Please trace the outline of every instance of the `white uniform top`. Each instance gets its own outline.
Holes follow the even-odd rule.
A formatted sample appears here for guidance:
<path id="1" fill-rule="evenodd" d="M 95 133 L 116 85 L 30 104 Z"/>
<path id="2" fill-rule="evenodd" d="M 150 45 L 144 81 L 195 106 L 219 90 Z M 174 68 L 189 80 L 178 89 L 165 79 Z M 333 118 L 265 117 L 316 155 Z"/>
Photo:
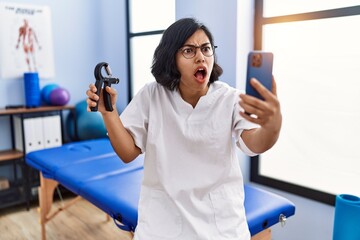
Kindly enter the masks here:
<path id="1" fill-rule="evenodd" d="M 135 240 L 218 240 L 226 239 L 249 240 L 250 236 L 244 210 L 244 193 L 242 176 L 236 153 L 235 142 L 243 152 L 249 155 L 255 155 L 245 145 L 240 136 L 242 130 L 259 127 L 247 121 L 240 116 L 239 96 L 240 92 L 224 83 L 216 82 L 211 84 L 206 95 L 200 98 L 195 108 L 183 100 L 178 90 L 171 91 L 157 83 L 153 82 L 140 90 L 120 116 L 124 125 L 132 135 L 136 144 L 145 155 L 144 166 L 144 177 L 141 190 L 138 213 L 138 223 L 135 233 Z"/>

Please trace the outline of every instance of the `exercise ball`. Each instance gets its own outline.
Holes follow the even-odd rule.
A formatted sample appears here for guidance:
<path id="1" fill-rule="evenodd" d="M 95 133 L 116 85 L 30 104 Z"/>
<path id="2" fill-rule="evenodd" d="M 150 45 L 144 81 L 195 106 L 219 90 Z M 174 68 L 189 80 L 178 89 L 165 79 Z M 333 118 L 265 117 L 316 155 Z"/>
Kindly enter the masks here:
<path id="1" fill-rule="evenodd" d="M 86 114 L 87 112 L 87 104 L 86 100 L 81 100 L 83 101 L 78 102 L 75 106 L 76 115 L 79 116 L 83 114 Z"/>
<path id="2" fill-rule="evenodd" d="M 54 106 L 61 106 L 65 105 L 69 102 L 70 98 L 70 94 L 69 93 L 66 89 L 60 87 L 53 89 L 50 93 L 50 104 Z"/>
<path id="3" fill-rule="evenodd" d="M 68 136 L 73 140 L 86 140 L 91 139 L 102 138 L 107 137 L 107 132 L 101 113 L 97 112 L 87 112 L 87 104 L 85 99 L 75 105 L 75 113 L 77 128 L 76 135 L 74 129 L 74 117 L 72 113 L 68 114 L 66 121 L 66 127 L 68 132 Z"/>
<path id="4" fill-rule="evenodd" d="M 50 93 L 55 89 L 60 87 L 56 84 L 48 84 L 44 86 L 41 91 L 41 97 L 43 101 L 47 104 L 51 104 L 50 101 Z"/>

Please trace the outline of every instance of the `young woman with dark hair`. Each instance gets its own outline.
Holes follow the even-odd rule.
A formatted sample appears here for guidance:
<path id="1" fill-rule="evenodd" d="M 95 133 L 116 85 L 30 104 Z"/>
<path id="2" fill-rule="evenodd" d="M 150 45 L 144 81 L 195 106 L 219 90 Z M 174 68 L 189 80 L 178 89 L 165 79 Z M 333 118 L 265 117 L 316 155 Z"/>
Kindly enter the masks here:
<path id="1" fill-rule="evenodd" d="M 249 240 L 250 236 L 245 215 L 243 181 L 236 151 L 236 146 L 246 154 L 251 156 L 264 152 L 272 147 L 278 139 L 282 120 L 279 102 L 277 98 L 275 81 L 273 81 L 273 90 L 269 91 L 257 81 L 253 79 L 252 86 L 263 96 L 264 100 L 257 99 L 243 93 L 217 80 L 222 73 L 222 69 L 216 62 L 214 40 L 209 30 L 195 19 L 185 18 L 177 21 L 166 30 L 154 54 L 152 69 L 156 82 L 145 85 L 136 95 L 119 117 L 117 111 L 109 112 L 105 110 L 102 98 L 96 95 L 96 87 L 92 83 L 87 91 L 88 107 L 94 107 L 98 103 L 98 111 L 102 113 L 110 140 L 116 152 L 124 162 L 130 162 L 141 153 L 145 154 L 143 179 L 138 210 L 138 224 L 134 236 L 134 240 L 220 240 L 224 239 Z M 107 86 L 106 90 L 111 96 L 112 104 L 116 110 L 117 91 Z"/>

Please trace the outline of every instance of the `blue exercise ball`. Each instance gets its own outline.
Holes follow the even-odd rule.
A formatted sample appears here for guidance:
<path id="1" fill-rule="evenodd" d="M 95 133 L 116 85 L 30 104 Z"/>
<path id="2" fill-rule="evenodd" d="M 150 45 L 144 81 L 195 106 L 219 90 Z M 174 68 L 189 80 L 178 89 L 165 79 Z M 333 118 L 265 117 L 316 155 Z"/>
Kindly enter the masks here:
<path id="1" fill-rule="evenodd" d="M 60 87 L 56 84 L 52 83 L 53 84 L 48 84 L 43 87 L 41 91 L 41 97 L 42 99 L 45 103 L 50 105 L 51 104 L 50 99 L 50 93 L 55 89 L 59 88 Z"/>
<path id="2" fill-rule="evenodd" d="M 75 105 L 75 114 L 76 118 L 77 130 L 76 135 L 74 128 L 74 118 L 73 114 L 69 113 L 66 120 L 66 125 L 69 137 L 73 140 L 86 140 L 91 139 L 102 138 L 107 137 L 107 132 L 101 113 L 97 112 L 87 112 L 87 104 L 85 99 Z"/>
<path id="3" fill-rule="evenodd" d="M 81 100 L 83 101 L 78 102 L 75 106 L 76 115 L 79 116 L 84 113 L 86 114 L 87 112 L 87 105 L 88 107 L 86 100 Z"/>

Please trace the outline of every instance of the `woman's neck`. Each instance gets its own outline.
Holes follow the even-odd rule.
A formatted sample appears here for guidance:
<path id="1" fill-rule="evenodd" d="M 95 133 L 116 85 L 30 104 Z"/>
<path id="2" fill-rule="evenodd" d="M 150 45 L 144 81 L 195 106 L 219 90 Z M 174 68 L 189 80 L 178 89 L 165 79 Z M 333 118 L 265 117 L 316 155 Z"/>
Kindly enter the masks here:
<path id="1" fill-rule="evenodd" d="M 186 88 L 179 86 L 179 91 L 181 96 L 184 101 L 188 103 L 189 103 L 194 109 L 197 104 L 199 100 L 202 96 L 206 95 L 207 92 L 209 87 L 208 86 L 204 89 L 200 91 L 194 91 L 188 88 Z"/>

